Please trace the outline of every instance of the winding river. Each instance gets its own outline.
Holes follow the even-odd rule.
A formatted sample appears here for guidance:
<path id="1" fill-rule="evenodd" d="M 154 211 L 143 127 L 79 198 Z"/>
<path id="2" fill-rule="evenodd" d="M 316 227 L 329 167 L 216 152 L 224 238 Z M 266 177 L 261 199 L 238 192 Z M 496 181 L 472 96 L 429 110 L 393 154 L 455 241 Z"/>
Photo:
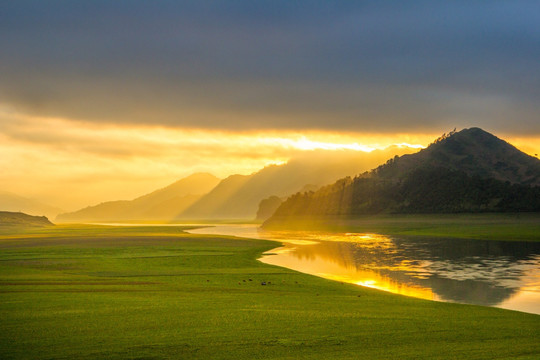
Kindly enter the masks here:
<path id="1" fill-rule="evenodd" d="M 224 235 L 280 241 L 283 245 L 266 253 L 260 260 L 265 263 L 281 266 L 302 272 L 326 278 L 425 299 L 490 306 L 540 314 L 540 243 L 528 242 L 494 241 L 451 239 L 399 238 L 379 234 L 300 232 L 271 232 L 258 229 L 257 225 L 218 225 L 188 231 L 192 233 Z"/>

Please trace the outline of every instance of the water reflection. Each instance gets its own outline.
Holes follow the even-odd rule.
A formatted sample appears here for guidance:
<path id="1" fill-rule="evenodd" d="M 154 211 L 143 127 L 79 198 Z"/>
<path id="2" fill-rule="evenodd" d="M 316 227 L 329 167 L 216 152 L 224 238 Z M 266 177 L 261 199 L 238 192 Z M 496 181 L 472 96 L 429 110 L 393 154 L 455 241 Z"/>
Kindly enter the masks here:
<path id="1" fill-rule="evenodd" d="M 213 233 L 281 240 L 284 246 L 271 251 L 272 255 L 264 255 L 261 261 L 328 278 L 421 298 L 500 307 L 536 313 L 540 313 L 540 243 L 445 239 L 394 238 L 376 234 L 328 234 L 313 232 L 257 232 L 255 228 L 245 227 L 213 228 Z"/>

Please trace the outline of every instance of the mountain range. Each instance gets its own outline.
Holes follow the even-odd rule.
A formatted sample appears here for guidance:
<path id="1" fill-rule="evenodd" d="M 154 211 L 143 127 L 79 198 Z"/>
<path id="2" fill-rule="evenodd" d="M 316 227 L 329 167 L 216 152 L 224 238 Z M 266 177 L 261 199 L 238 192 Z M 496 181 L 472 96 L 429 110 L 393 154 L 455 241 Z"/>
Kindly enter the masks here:
<path id="1" fill-rule="evenodd" d="M 272 196 L 284 198 L 298 191 L 317 188 L 345 176 L 368 170 L 397 154 L 412 153 L 415 149 L 405 147 L 393 146 L 382 150 L 376 150 L 369 153 L 349 150 L 331 151 L 312 151 L 292 159 L 285 164 L 268 166 L 250 175 L 232 175 L 220 181 L 210 174 L 196 174 L 180 180 L 165 188 L 130 201 L 112 201 L 89 207 L 74 212 L 59 215 L 55 220 L 62 222 L 136 220 L 160 220 L 164 221 L 194 219 L 255 219 L 260 201 Z"/>
<path id="2" fill-rule="evenodd" d="M 538 211 L 538 193 L 540 186 L 540 160 L 525 154 L 506 142 L 479 128 L 472 128 L 443 135 L 428 147 L 413 154 L 411 148 L 393 147 L 368 153 L 352 151 L 314 151 L 293 159 L 284 164 L 268 166 L 250 175 L 233 175 L 221 180 L 210 174 L 194 174 L 164 188 L 130 201 L 112 201 L 57 216 L 59 222 L 149 220 L 164 221 L 193 219 L 252 219 L 256 216 L 263 221 L 273 213 L 267 225 L 281 220 L 303 216 L 353 215 L 383 213 L 404 213 L 503 211 Z"/>
<path id="3" fill-rule="evenodd" d="M 376 150 L 369 153 L 354 151 L 314 151 L 292 159 L 285 164 L 268 166 L 257 172 L 250 175 L 233 175 L 225 179 L 217 186 L 181 214 L 176 218 L 209 219 L 223 218 L 250 219 L 255 217 L 260 201 L 271 196 L 286 197 L 305 188 L 305 186 L 318 187 L 333 182 L 342 177 L 365 171 L 370 169 L 396 154 L 411 153 L 414 149 L 394 146 L 383 150 Z"/>
<path id="4" fill-rule="evenodd" d="M 57 216 L 56 221 L 63 222 L 92 221 L 115 221 L 138 220 L 155 220 L 172 219 L 201 198 L 202 195 L 208 192 L 217 185 L 221 180 L 216 177 L 207 173 L 196 173 L 180 180 L 166 187 L 129 201 L 125 200 L 105 202 L 94 206 L 90 206 L 74 212 L 61 214 Z"/>
<path id="5" fill-rule="evenodd" d="M 298 193 L 288 198 L 263 226 L 270 227 L 304 218 L 326 216 L 355 216 L 367 214 L 390 213 L 433 213 L 511 211 L 540 211 L 540 160 L 522 152 L 506 142 L 479 128 L 470 128 L 458 132 L 454 131 L 441 137 L 428 147 L 416 153 L 395 157 L 371 171 L 353 178 L 347 177 L 313 192 Z"/>

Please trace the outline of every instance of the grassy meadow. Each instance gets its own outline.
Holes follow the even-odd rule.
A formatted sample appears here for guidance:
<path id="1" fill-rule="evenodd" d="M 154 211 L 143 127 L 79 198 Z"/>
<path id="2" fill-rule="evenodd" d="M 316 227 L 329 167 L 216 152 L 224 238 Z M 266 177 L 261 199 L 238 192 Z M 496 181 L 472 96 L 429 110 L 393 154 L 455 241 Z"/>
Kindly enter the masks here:
<path id="1" fill-rule="evenodd" d="M 312 219 L 289 221 L 284 220 L 282 223 L 268 224 L 268 229 L 304 229 L 343 232 L 376 233 L 399 236 L 414 236 L 471 239 L 515 241 L 540 241 L 540 213 L 486 213 L 476 214 L 464 213 L 462 214 L 412 214 L 408 215 L 398 214 L 354 217 L 329 217 Z"/>
<path id="2" fill-rule="evenodd" d="M 0 359 L 333 359 L 540 359 L 540 316 L 492 308 L 426 301 L 335 282 L 260 263 L 256 259 L 264 252 L 278 246 L 276 242 L 189 234 L 176 227 L 119 227 L 68 225 L 10 233 L 5 230 L 0 239 Z"/>

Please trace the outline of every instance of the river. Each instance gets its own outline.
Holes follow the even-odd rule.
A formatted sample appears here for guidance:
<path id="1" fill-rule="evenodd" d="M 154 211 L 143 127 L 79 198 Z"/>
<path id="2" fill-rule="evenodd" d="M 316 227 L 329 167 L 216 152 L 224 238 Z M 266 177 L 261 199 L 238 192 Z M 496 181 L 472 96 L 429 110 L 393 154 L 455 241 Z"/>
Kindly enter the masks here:
<path id="1" fill-rule="evenodd" d="M 540 243 L 526 242 L 449 239 L 403 238 L 378 234 L 303 232 L 294 231 L 272 232 L 259 229 L 257 225 L 218 225 L 188 231 L 191 233 L 225 235 L 280 241 L 282 246 L 267 252 L 259 261 L 338 281 L 351 283 L 404 295 L 433 300 L 491 306 L 540 314 Z"/>

